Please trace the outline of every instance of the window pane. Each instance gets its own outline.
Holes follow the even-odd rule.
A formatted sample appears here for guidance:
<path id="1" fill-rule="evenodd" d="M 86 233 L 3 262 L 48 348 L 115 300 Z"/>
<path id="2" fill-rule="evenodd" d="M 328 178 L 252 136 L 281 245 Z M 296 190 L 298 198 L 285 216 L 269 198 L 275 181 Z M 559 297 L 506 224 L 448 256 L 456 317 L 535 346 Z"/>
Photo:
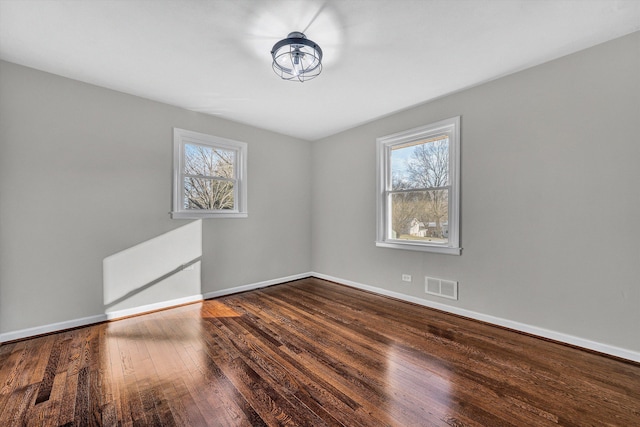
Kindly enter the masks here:
<path id="1" fill-rule="evenodd" d="M 185 144 L 185 174 L 215 177 L 234 178 L 235 151 L 231 150 L 227 150 L 199 145 L 191 144 Z"/>
<path id="2" fill-rule="evenodd" d="M 449 138 L 445 135 L 414 143 L 391 147 L 391 167 L 392 189 L 435 188 L 449 185 Z"/>
<path id="3" fill-rule="evenodd" d="M 448 220 L 448 190 L 413 191 L 391 194 L 391 235 L 387 237 L 393 239 L 410 240 L 447 244 L 449 235 Z"/>
<path id="4" fill-rule="evenodd" d="M 223 210 L 230 210 L 235 208 L 234 191 L 234 182 L 212 179 L 186 177 L 184 181 L 184 209 Z"/>

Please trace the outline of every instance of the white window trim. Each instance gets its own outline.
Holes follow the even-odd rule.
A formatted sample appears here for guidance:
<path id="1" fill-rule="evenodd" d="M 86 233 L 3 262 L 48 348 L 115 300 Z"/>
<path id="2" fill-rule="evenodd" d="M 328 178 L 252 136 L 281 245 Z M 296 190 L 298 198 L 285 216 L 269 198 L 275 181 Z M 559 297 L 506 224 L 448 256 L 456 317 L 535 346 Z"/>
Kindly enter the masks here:
<path id="1" fill-rule="evenodd" d="M 460 238 L 460 115 L 428 125 L 381 137 L 376 139 L 377 147 L 377 229 L 376 246 L 380 247 L 457 255 L 461 255 Z M 448 221 L 449 227 L 449 240 L 447 244 L 436 244 L 429 242 L 408 241 L 388 238 L 389 219 L 391 215 L 391 209 L 388 192 L 391 186 L 391 150 L 393 146 L 399 145 L 428 138 L 442 133 L 444 131 L 450 134 L 449 153 L 449 169 L 451 184 Z"/>
<path id="2" fill-rule="evenodd" d="M 224 218 L 244 218 L 248 217 L 247 202 L 247 143 L 177 128 L 174 128 L 173 163 L 173 196 L 171 218 L 177 219 Z M 184 160 L 184 148 L 185 144 L 193 144 L 210 146 L 235 151 L 236 153 L 234 169 L 236 177 L 235 194 L 236 205 L 237 209 L 231 210 L 191 210 L 183 208 L 184 190 L 183 182 Z"/>

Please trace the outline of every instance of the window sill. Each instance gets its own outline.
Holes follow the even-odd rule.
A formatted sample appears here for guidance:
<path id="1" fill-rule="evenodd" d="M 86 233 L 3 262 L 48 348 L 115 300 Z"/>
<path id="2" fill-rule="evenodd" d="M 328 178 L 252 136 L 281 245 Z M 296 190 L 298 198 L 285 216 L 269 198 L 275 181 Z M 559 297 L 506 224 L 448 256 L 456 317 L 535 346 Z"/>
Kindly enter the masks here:
<path id="1" fill-rule="evenodd" d="M 226 212 L 222 213 L 210 212 L 171 212 L 171 219 L 193 219 L 216 218 L 247 218 L 249 213 L 245 212 Z"/>
<path id="2" fill-rule="evenodd" d="M 456 247 L 447 247 L 431 245 L 419 244 L 412 243 L 386 242 L 376 242 L 376 246 L 379 247 L 396 249 L 418 251 L 436 253 L 454 255 L 461 255 L 462 248 Z"/>

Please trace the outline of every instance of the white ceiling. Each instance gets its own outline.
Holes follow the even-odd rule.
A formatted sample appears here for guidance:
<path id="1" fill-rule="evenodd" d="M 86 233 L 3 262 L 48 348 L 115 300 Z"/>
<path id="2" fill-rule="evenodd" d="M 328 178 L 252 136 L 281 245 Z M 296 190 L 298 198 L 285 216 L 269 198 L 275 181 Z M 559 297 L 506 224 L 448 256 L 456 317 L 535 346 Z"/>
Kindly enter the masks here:
<path id="1" fill-rule="evenodd" d="M 429 100 L 509 74 L 594 45 L 640 29 L 640 0 L 203 0 L 29 0 L 0 0 L 0 58 L 5 60 L 142 97 L 217 116 L 309 140 L 315 140 Z M 271 69 L 270 48 L 291 31 L 303 31 L 324 50 L 324 70 L 317 79 L 303 83 L 280 80 Z"/>

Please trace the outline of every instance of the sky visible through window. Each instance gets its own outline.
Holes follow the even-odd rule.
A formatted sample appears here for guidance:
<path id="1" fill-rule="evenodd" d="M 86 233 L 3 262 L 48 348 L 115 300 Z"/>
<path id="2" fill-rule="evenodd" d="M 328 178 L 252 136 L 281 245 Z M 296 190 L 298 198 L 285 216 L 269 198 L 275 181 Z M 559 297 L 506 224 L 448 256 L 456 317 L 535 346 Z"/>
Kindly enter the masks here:
<path id="1" fill-rule="evenodd" d="M 391 158 L 391 168 L 393 177 L 398 179 L 405 180 L 409 177 L 407 168 L 409 161 L 412 156 L 415 146 L 392 149 Z"/>
<path id="2" fill-rule="evenodd" d="M 434 146 L 446 147 L 447 152 L 448 148 L 449 137 L 442 135 L 436 137 L 411 143 L 407 145 L 404 144 L 391 149 L 391 164 L 392 180 L 395 182 L 407 182 L 411 180 L 411 176 L 410 169 L 414 168 L 414 179 L 415 177 L 415 169 L 424 169 L 424 174 L 434 174 L 431 165 L 431 161 L 425 161 L 424 157 L 425 153 L 419 154 L 418 151 L 423 146 Z M 445 154 L 438 149 L 427 150 L 427 155 L 433 159 L 433 163 L 438 163 L 438 158 Z M 448 167 L 447 170 L 440 170 L 436 172 L 438 175 L 448 174 Z M 445 159 L 448 159 L 448 152 Z M 415 185 L 410 185 L 410 187 L 415 187 Z M 420 163 L 429 163 L 423 165 Z"/>

